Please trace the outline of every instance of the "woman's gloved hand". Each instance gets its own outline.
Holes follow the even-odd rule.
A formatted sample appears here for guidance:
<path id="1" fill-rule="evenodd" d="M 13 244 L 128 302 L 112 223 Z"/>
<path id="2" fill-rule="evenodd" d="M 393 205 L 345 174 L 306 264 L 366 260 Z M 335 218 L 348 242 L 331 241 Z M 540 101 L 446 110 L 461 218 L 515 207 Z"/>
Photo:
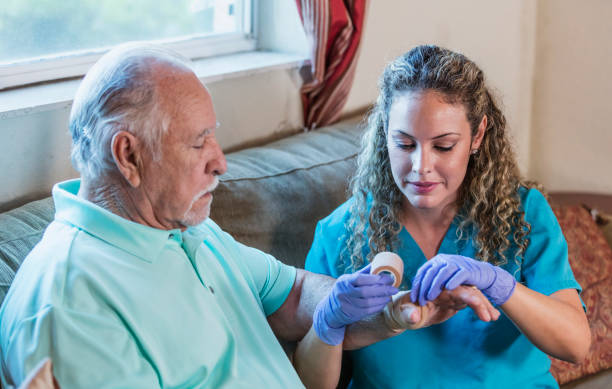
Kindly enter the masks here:
<path id="1" fill-rule="evenodd" d="M 343 341 L 346 326 L 372 314 L 382 311 L 387 303 L 391 301 L 391 296 L 399 291 L 393 285 L 393 279 L 389 274 L 374 275 L 370 274 L 370 264 L 359 271 L 352 274 L 346 274 L 339 277 L 336 281 L 329 295 L 318 304 L 313 315 L 313 327 L 319 338 L 329 345 L 338 345 Z"/>
<path id="2" fill-rule="evenodd" d="M 515 279 L 511 274 L 499 267 L 485 262 L 477 261 L 468 257 L 457 255 L 438 254 L 420 267 L 413 280 L 411 292 L 411 300 L 422 305 L 437 298 L 444 289 L 452 290 L 461 285 L 471 285 L 480 290 L 493 304 L 498 306 L 504 304 L 510 297 L 514 291 L 516 283 Z"/>

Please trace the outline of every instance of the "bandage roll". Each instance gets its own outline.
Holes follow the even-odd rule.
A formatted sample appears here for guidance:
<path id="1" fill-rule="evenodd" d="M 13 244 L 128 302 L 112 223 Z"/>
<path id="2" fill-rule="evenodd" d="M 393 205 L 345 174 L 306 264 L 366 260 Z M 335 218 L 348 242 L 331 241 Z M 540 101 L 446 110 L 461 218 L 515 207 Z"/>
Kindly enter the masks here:
<path id="1" fill-rule="evenodd" d="M 397 254 L 390 252 L 381 252 L 376 255 L 373 260 L 370 272 L 372 274 L 378 274 L 382 272 L 388 272 L 393 276 L 394 280 L 393 286 L 398 287 L 401 283 L 403 275 L 404 267 L 403 261 Z"/>

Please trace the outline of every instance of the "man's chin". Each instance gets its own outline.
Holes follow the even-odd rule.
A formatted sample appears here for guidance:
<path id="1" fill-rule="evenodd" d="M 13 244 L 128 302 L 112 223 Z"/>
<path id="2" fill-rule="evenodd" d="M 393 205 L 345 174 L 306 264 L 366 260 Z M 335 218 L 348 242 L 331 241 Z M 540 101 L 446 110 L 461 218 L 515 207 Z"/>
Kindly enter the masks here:
<path id="1" fill-rule="evenodd" d="M 192 208 L 186 213 L 181 222 L 185 227 L 191 227 L 196 226 L 202 223 L 209 217 L 210 213 L 210 203 L 200 209 L 196 209 Z"/>

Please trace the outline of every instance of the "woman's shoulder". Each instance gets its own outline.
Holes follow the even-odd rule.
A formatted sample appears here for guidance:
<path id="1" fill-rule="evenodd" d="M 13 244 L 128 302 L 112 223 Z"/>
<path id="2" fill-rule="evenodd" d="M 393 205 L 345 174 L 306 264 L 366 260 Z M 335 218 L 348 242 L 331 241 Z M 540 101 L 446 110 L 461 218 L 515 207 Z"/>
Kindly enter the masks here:
<path id="1" fill-rule="evenodd" d="M 313 242 L 305 262 L 305 269 L 317 273 L 329 275 L 333 277 L 337 277 L 342 274 L 338 269 L 338 262 L 346 247 L 347 233 L 347 223 L 351 213 L 351 208 L 355 201 L 352 197 L 339 206 L 330 214 L 318 222 L 315 232 Z"/>
<path id="2" fill-rule="evenodd" d="M 543 209 L 550 209 L 550 206 L 546 197 L 541 191 L 536 188 L 529 188 L 524 186 L 520 186 L 518 191 L 522 210 L 527 214 L 530 213 L 539 211 Z"/>
<path id="3" fill-rule="evenodd" d="M 524 213 L 526 221 L 534 227 L 534 224 L 539 225 L 548 225 L 549 228 L 558 224 L 556 217 L 546 197 L 542 192 L 535 188 L 531 188 L 521 187 L 519 190 L 519 194 L 521 201 L 521 208 Z"/>
<path id="4" fill-rule="evenodd" d="M 321 219 L 319 223 L 321 227 L 325 229 L 329 229 L 344 228 L 347 221 L 350 217 L 352 208 L 355 203 L 354 197 L 351 197 L 346 201 L 339 206 L 327 216 L 325 218 Z"/>

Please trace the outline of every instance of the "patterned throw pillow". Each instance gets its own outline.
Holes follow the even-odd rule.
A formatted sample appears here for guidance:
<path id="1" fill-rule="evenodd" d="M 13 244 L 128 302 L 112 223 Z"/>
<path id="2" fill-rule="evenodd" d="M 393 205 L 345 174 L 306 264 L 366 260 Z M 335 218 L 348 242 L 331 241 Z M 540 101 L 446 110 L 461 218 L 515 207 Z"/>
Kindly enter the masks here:
<path id="1" fill-rule="evenodd" d="M 587 307 L 587 314 L 592 334 L 592 342 L 590 350 L 584 361 L 578 364 L 573 364 L 552 358 L 551 372 L 560 384 L 566 383 L 577 379 L 612 367 L 612 249 L 608 244 L 600 228 L 596 225 L 588 211 L 578 204 L 569 206 L 552 206 L 560 224 L 568 244 L 569 258 L 572 269 L 577 280 L 583 288 L 582 298 Z"/>
<path id="2" fill-rule="evenodd" d="M 600 229 L 602 229 L 604 235 L 609 245 L 612 247 L 612 214 L 608 214 L 602 213 L 601 216 L 602 224 L 601 222 Z"/>

